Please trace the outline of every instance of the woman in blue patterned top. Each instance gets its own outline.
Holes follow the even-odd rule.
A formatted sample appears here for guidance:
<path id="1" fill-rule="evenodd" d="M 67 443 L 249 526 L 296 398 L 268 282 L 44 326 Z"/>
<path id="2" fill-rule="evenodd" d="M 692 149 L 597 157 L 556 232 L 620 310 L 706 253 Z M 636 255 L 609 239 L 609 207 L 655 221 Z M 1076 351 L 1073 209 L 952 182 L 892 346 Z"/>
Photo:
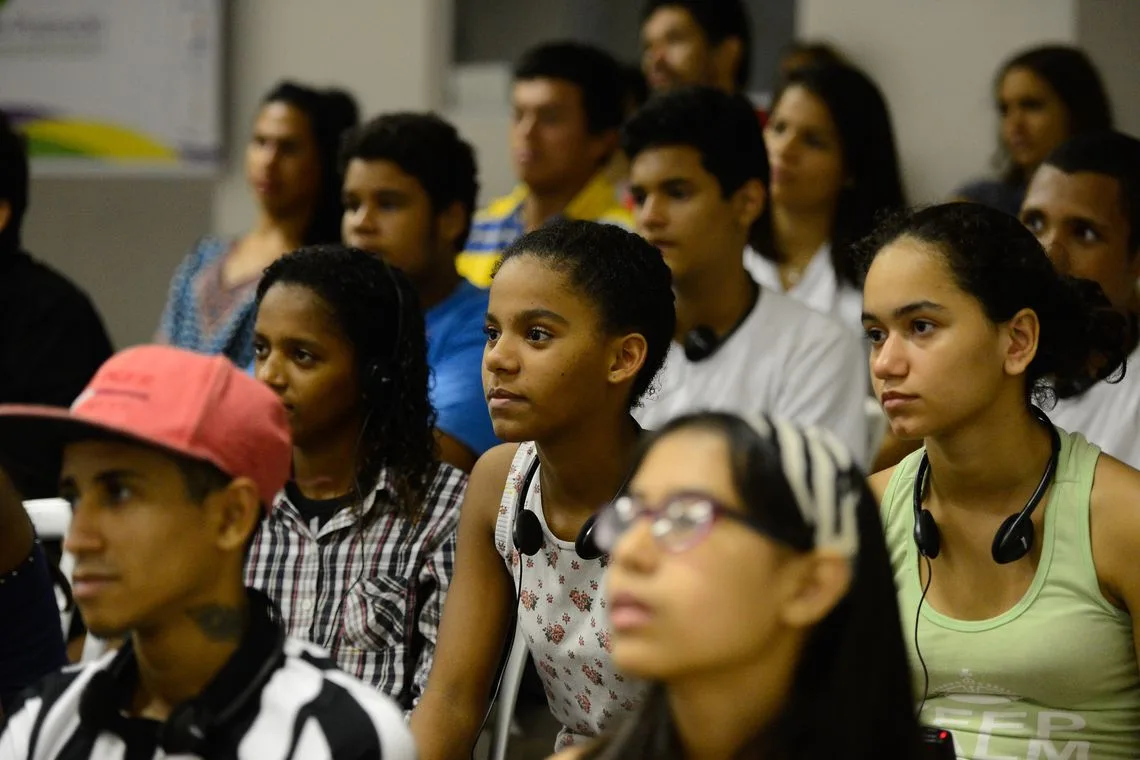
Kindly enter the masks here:
<path id="1" fill-rule="evenodd" d="M 251 366 L 253 359 L 252 341 L 256 285 L 265 267 L 287 252 L 308 244 L 338 241 L 341 210 L 337 152 L 341 134 L 359 121 L 355 99 L 340 90 L 319 91 L 291 82 L 281 82 L 264 99 L 255 121 L 245 157 L 246 178 L 258 202 L 259 218 L 250 231 L 234 240 L 208 236 L 201 238 L 174 275 L 157 340 L 201 353 L 226 355 L 240 367 Z"/>

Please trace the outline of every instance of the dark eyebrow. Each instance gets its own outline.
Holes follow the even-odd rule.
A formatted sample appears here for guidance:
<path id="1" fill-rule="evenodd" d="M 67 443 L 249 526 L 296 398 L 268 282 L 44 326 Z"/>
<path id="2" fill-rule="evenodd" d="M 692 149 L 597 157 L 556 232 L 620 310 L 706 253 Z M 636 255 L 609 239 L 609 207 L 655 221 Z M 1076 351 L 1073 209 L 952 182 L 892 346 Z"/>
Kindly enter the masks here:
<path id="1" fill-rule="evenodd" d="M 142 473 L 126 469 L 103 470 L 95 476 L 93 480 L 100 485 L 104 485 L 118 481 L 133 479 L 142 479 Z M 75 478 L 70 476 L 66 476 L 61 479 L 59 485 L 60 493 L 73 493 L 79 490 Z"/>
<path id="2" fill-rule="evenodd" d="M 892 316 L 896 318 L 900 318 L 918 311 L 945 311 L 945 307 L 931 301 L 925 300 L 904 305 L 895 309 Z M 869 312 L 863 312 L 861 318 L 863 322 L 872 321 L 880 321 L 878 317 L 874 314 Z"/>
<path id="3" fill-rule="evenodd" d="M 655 186 L 670 191 L 680 189 L 688 189 L 694 184 L 692 179 L 682 177 L 669 177 L 654 183 L 631 183 L 629 188 L 631 192 L 634 191 L 644 193 L 649 189 Z"/>
<path id="4" fill-rule="evenodd" d="M 568 319 L 555 312 L 547 309 L 532 309 L 522 312 L 519 316 L 519 320 L 525 322 L 529 322 L 546 319 L 564 325 L 569 325 Z"/>

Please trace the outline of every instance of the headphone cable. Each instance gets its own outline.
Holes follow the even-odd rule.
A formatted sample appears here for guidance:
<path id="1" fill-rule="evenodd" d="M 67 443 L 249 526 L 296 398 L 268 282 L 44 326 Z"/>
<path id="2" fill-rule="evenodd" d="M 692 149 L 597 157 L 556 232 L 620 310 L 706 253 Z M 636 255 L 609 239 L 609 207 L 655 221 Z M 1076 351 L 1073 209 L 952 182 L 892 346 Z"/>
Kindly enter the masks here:
<path id="1" fill-rule="evenodd" d="M 913 638 L 916 652 L 923 672 L 923 695 L 916 716 L 920 721 L 922 712 L 928 699 L 930 682 L 928 669 L 922 654 L 919 642 L 918 632 L 922 606 L 930 588 L 932 577 L 932 566 L 930 558 L 923 555 L 926 561 L 927 571 L 927 577 L 916 609 Z"/>

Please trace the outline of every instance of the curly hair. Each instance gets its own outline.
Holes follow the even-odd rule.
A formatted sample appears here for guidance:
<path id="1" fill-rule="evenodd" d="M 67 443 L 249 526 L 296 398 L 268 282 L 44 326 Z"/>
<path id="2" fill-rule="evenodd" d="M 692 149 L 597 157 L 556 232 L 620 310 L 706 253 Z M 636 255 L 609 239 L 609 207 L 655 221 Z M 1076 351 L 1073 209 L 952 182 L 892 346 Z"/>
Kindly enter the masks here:
<path id="1" fill-rule="evenodd" d="M 308 246 L 283 256 L 268 267 L 257 289 L 258 307 L 271 286 L 280 283 L 306 288 L 324 302 L 347 341 L 354 347 L 364 424 L 355 463 L 356 490 L 366 492 L 367 484 L 377 484 L 382 469 L 389 469 L 401 512 L 412 519 L 417 516 L 438 464 L 434 431 L 436 416 L 429 399 L 429 369 L 426 357 L 426 332 L 416 293 L 402 272 L 369 253 L 342 245 Z"/>

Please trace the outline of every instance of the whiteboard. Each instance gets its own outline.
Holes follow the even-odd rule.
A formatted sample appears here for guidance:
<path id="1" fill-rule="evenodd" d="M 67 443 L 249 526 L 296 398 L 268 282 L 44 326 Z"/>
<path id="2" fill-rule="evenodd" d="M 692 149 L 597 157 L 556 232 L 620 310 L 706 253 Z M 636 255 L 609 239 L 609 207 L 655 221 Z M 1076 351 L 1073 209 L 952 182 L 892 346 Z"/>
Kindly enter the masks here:
<path id="1" fill-rule="evenodd" d="M 142 174 L 210 176 L 222 167 L 222 48 L 223 0 L 0 0 L 0 106 L 28 136 L 33 174 Z"/>

